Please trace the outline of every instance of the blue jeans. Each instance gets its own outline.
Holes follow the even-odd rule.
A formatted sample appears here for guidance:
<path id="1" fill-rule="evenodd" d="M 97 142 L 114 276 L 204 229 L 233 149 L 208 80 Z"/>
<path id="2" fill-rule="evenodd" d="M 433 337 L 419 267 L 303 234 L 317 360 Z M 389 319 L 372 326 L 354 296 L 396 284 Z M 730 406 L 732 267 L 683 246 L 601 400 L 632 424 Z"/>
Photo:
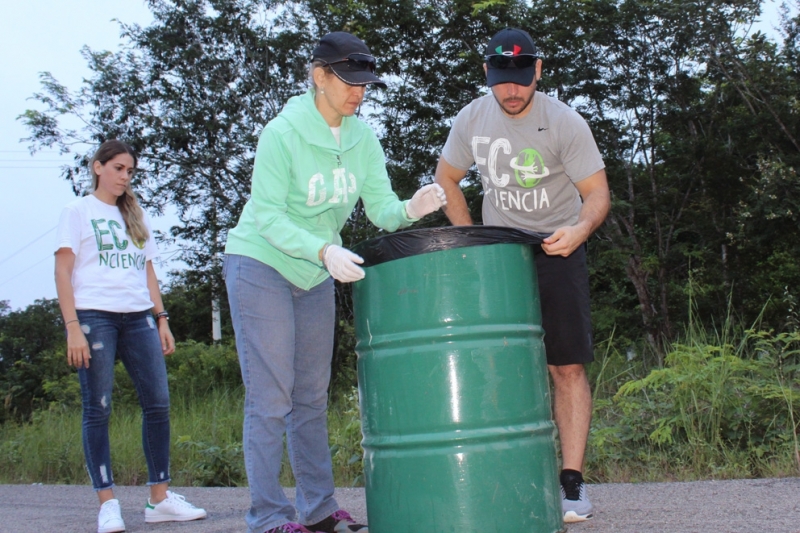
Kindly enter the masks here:
<path id="1" fill-rule="evenodd" d="M 115 361 L 118 357 L 123 363 L 134 384 L 143 414 L 142 441 L 149 474 L 148 485 L 169 482 L 170 410 L 166 368 L 156 324 L 150 312 L 118 313 L 94 310 L 78 310 L 77 315 L 90 348 L 91 357 L 88 368 L 80 368 L 78 372 L 81 389 L 83 410 L 82 433 L 86 464 L 95 490 L 109 489 L 114 485 L 111 467 L 108 422 L 112 409 L 111 402 Z"/>
<path id="2" fill-rule="evenodd" d="M 243 435 L 244 456 L 251 497 L 251 507 L 246 519 L 250 533 L 260 533 L 288 522 L 316 523 L 339 509 L 333 496 L 334 486 L 327 430 L 327 389 L 329 384 L 334 332 L 335 304 L 333 280 L 329 279 L 307 291 L 296 287 L 270 266 L 245 256 L 226 255 L 224 271 L 242 376 L 246 390 Z M 296 510 L 287 499 L 279 481 L 285 434 L 288 452 L 296 482 Z"/>

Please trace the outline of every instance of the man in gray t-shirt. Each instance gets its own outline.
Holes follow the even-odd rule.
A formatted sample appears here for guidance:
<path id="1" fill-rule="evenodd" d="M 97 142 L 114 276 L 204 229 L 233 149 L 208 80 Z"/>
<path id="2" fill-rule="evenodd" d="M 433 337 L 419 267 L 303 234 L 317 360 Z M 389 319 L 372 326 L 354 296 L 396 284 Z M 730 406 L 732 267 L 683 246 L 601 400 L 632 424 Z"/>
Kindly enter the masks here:
<path id="1" fill-rule="evenodd" d="M 604 221 L 610 206 L 610 197 L 603 161 L 587 123 L 579 114 L 558 100 L 535 90 L 543 65 L 529 33 L 507 27 L 495 35 L 488 44 L 484 67 L 491 94 L 476 99 L 461 110 L 455 120 L 436 169 L 436 180 L 447 192 L 446 214 L 453 225 L 471 225 L 472 221 L 459 184 L 474 163 L 478 168 L 484 191 L 482 214 L 484 224 L 522 228 L 551 235 L 542 244 L 542 253 L 535 253 L 547 361 L 554 388 L 554 418 L 559 431 L 563 463 L 560 478 L 565 522 L 583 521 L 591 517 L 593 511 L 582 475 L 585 450 L 591 419 L 591 392 L 583 364 L 593 361 L 585 241 Z"/>

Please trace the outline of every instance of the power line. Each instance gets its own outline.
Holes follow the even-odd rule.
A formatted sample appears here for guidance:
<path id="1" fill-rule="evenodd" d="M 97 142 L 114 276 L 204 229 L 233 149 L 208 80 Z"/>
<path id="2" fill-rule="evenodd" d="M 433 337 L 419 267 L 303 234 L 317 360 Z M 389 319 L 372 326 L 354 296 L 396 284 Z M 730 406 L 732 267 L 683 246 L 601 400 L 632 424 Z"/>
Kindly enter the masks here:
<path id="1" fill-rule="evenodd" d="M 0 287 L 1 287 L 20 276 L 24 274 L 48 259 L 52 259 L 52 254 L 34 264 L 3 282 L 0 283 Z"/>
<path id="2" fill-rule="evenodd" d="M 27 150 L 0 150 L 0 153 L 31 153 Z M 37 153 L 61 153 L 56 150 L 43 150 L 41 151 L 37 151 Z"/>
<path id="3" fill-rule="evenodd" d="M 28 267 L 24 270 L 16 274 L 10 278 L 0 283 L 0 287 L 4 286 L 11 281 L 33 269 L 35 267 L 47 260 L 52 259 L 53 255 L 51 254 L 41 260 Z M 177 249 L 169 252 L 169 259 L 165 260 L 157 261 L 153 261 L 160 267 L 162 267 L 174 257 L 182 249 Z M 9 260 L 11 256 L 4 260 L 4 261 Z M 35 240 L 28 245 L 26 247 L 35 242 Z M 38 238 L 40 238 L 47 234 L 44 234 Z M 22 250 L 21 248 L 18 252 L 15 252 L 15 254 Z M 57 226 L 53 228 L 54 230 Z"/>
<path id="4" fill-rule="evenodd" d="M 172 262 L 177 255 L 183 251 L 181 248 L 178 248 L 173 250 L 167 251 L 159 254 L 160 256 L 159 260 L 153 260 L 153 263 L 161 267 L 162 267 L 168 263 Z"/>
<path id="5" fill-rule="evenodd" d="M 48 234 L 55 230 L 59 226 L 56 225 L 38 237 L 4 259 L 0 261 L 0 265 L 4 263 L 9 260 L 41 239 Z"/>

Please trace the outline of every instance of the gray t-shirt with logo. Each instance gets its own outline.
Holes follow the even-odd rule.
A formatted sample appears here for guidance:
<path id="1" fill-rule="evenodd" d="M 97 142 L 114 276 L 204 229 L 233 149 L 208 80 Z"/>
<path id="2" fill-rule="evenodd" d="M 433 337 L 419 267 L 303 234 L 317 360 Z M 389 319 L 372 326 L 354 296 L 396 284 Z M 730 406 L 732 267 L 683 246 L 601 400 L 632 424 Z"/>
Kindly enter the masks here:
<path id="1" fill-rule="evenodd" d="M 445 160 L 456 169 L 468 170 L 475 162 L 481 176 L 484 192 L 482 209 L 483 223 L 489 225 L 518 227 L 543 233 L 550 233 L 563 226 L 577 223 L 582 201 L 574 184 L 603 169 L 605 165 L 586 121 L 575 111 L 560 101 L 541 92 L 535 92 L 531 111 L 523 118 L 511 118 L 505 115 L 492 94 L 475 99 L 460 111 L 455 120 L 442 154 Z"/>

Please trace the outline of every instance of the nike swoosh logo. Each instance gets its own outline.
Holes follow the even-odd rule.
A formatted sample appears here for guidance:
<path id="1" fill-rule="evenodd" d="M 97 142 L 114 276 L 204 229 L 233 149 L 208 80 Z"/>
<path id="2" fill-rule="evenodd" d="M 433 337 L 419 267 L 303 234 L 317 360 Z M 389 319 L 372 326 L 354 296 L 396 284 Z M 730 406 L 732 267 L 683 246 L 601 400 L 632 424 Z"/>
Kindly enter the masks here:
<path id="1" fill-rule="evenodd" d="M 539 127 L 538 130 L 539 132 L 549 129 L 547 128 Z"/>

